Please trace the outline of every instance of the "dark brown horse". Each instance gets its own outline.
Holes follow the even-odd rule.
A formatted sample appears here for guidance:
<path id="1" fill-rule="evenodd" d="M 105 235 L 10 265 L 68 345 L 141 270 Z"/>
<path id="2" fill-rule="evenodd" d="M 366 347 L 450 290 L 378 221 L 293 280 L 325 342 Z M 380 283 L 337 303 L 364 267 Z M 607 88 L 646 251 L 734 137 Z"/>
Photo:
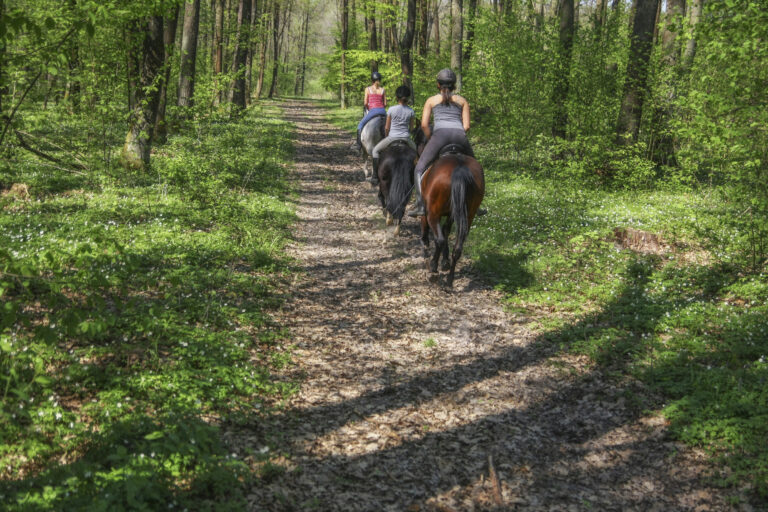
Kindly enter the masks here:
<path id="1" fill-rule="evenodd" d="M 400 235 L 400 226 L 406 205 L 410 199 L 413 188 L 413 171 L 418 153 L 405 143 L 396 141 L 381 151 L 378 166 L 379 189 L 378 196 L 387 219 L 387 225 L 396 224 L 394 235 Z"/>
<path id="2" fill-rule="evenodd" d="M 429 247 L 429 227 L 434 235 L 436 248 L 430 262 L 430 272 L 437 272 L 440 255 L 444 256 L 442 270 L 450 269 L 447 279 L 447 286 L 452 288 L 456 264 L 461 255 L 468 232 L 484 196 L 484 173 L 481 165 L 472 157 L 463 154 L 449 153 L 440 157 L 424 175 L 422 181 L 422 193 L 426 213 L 421 222 L 422 234 L 421 239 L 426 252 Z M 450 265 L 448 261 L 448 237 L 454 222 L 458 228 Z M 442 227 L 440 223 L 442 218 L 446 219 Z"/>

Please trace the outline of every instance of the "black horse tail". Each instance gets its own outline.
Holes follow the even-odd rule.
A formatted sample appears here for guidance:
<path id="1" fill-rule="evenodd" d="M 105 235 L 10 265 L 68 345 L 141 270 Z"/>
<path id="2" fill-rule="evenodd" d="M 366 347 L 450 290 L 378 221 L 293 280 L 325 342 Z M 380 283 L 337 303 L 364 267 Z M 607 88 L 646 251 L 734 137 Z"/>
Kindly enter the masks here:
<path id="1" fill-rule="evenodd" d="M 413 189 L 413 159 L 406 158 L 403 154 L 393 158 L 391 169 L 391 180 L 388 197 L 386 202 L 388 210 L 394 218 L 400 220 L 404 216 L 405 207 L 409 200 Z"/>
<path id="2" fill-rule="evenodd" d="M 468 222 L 467 201 L 471 198 L 474 193 L 476 185 L 470 169 L 462 164 L 453 170 L 451 178 L 451 209 L 453 222 L 456 226 L 457 232 L 457 246 L 461 247 L 468 234 L 469 228 Z"/>

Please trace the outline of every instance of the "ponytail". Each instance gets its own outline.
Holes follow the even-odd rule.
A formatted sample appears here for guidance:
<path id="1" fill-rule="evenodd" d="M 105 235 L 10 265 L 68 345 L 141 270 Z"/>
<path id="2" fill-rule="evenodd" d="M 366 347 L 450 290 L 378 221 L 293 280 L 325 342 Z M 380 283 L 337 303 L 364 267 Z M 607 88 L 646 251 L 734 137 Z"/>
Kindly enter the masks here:
<path id="1" fill-rule="evenodd" d="M 440 90 L 442 97 L 442 104 L 445 105 L 449 105 L 451 101 L 451 99 L 453 95 L 453 87 L 441 86 Z"/>

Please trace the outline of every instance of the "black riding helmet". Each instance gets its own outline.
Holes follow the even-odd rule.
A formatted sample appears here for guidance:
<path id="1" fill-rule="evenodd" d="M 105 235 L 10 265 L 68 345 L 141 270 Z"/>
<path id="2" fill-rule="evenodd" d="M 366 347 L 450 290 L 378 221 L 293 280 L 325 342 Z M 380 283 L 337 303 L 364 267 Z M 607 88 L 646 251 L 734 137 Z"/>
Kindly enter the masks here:
<path id="1" fill-rule="evenodd" d="M 442 87 L 448 87 L 452 89 L 454 88 L 457 80 L 457 76 L 452 70 L 448 68 L 443 68 L 437 75 L 437 80 L 438 84 Z"/>
<path id="2" fill-rule="evenodd" d="M 371 81 L 373 82 L 382 80 L 382 78 L 381 74 L 377 71 L 373 71 L 371 74 Z"/>

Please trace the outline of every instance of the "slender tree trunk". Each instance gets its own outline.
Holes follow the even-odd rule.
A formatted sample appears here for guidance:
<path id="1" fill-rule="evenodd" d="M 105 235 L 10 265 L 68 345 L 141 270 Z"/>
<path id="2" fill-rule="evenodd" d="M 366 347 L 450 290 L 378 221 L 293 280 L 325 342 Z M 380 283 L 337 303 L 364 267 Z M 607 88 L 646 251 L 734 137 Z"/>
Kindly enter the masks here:
<path id="1" fill-rule="evenodd" d="M 155 124 L 155 139 L 161 142 L 165 142 L 167 135 L 167 126 L 165 116 L 166 110 L 168 85 L 170 81 L 172 62 L 175 52 L 175 43 L 179 6 L 172 8 L 170 13 L 164 20 L 163 42 L 164 48 L 164 77 L 160 87 L 160 93 L 159 102 Z"/>
<path id="2" fill-rule="evenodd" d="M 378 51 L 378 41 L 376 25 L 376 18 L 375 5 L 373 3 L 371 17 L 366 17 L 366 24 L 369 32 L 368 45 L 368 50 L 374 52 Z M 375 59 L 371 59 L 370 65 L 371 71 L 378 71 L 378 61 Z"/>
<path id="3" fill-rule="evenodd" d="M 703 10 L 704 0 L 691 0 L 689 23 L 692 31 L 695 31 L 696 26 L 701 18 Z M 693 64 L 696 52 L 696 48 L 697 42 L 696 41 L 695 34 L 687 41 L 683 57 L 683 64 L 686 69 L 690 69 Z"/>
<path id="4" fill-rule="evenodd" d="M 462 48 L 463 26 L 463 0 L 452 0 L 451 41 L 451 59 L 450 64 L 457 77 L 456 90 L 460 93 L 462 82 Z"/>
<path id="5" fill-rule="evenodd" d="M 654 110 L 652 123 L 653 137 L 651 148 L 654 161 L 664 164 L 675 164 L 675 143 L 673 135 L 669 127 L 669 122 L 674 116 L 674 104 L 677 93 L 676 88 L 679 68 L 680 46 L 677 41 L 677 34 L 674 28 L 679 27 L 685 12 L 685 0 L 667 0 L 664 27 L 661 34 L 662 48 L 662 63 L 666 69 L 662 70 L 659 100 Z"/>
<path id="6" fill-rule="evenodd" d="M 273 51 L 272 74 L 272 80 L 268 96 L 271 100 L 277 92 L 277 83 L 279 63 L 279 45 L 280 33 L 279 29 L 280 25 L 280 2 L 277 0 L 274 1 L 273 18 Z"/>
<path id="7" fill-rule="evenodd" d="M 413 69 L 413 63 L 412 50 L 414 38 L 416 15 L 416 0 L 407 0 L 407 9 L 406 28 L 403 34 L 403 37 L 400 43 L 401 63 L 401 68 L 403 83 L 411 90 L 411 99 L 413 99 L 413 87 L 412 83 Z"/>
<path id="8" fill-rule="evenodd" d="M 255 36 L 257 33 L 258 5 L 258 0 L 252 0 L 251 7 L 250 25 L 247 48 L 247 57 L 246 61 L 247 71 L 247 76 L 246 99 L 249 104 L 251 103 L 252 93 L 253 89 L 252 72 L 255 49 Z"/>
<path id="9" fill-rule="evenodd" d="M 601 40 L 602 38 L 603 29 L 605 25 L 606 14 L 607 0 L 598 0 L 596 5 L 594 14 L 593 19 L 593 24 L 594 36 L 595 40 Z"/>
<path id="10" fill-rule="evenodd" d="M 151 147 L 160 94 L 159 88 L 154 86 L 162 70 L 164 53 L 163 42 L 163 16 L 153 16 L 141 23 L 138 28 L 142 31 L 143 40 L 140 54 L 135 56 L 138 63 L 139 72 L 137 85 L 135 106 L 130 114 L 129 123 L 129 128 L 122 151 L 121 158 L 123 165 L 128 168 L 143 169 L 149 164 Z"/>
<path id="11" fill-rule="evenodd" d="M 617 133 L 620 142 L 637 141 L 638 138 L 648 74 L 650 56 L 652 47 L 655 17 L 659 0 L 636 0 L 635 11 L 628 65 L 622 104 L 617 126 Z"/>
<path id="12" fill-rule="evenodd" d="M 574 31 L 574 0 L 562 0 L 560 7 L 558 58 L 558 64 L 553 91 L 554 117 L 552 131 L 554 137 L 565 138 L 568 120 L 567 113 L 567 100 L 569 92 L 571 59 Z"/>
<path id="13" fill-rule="evenodd" d="M 214 98 L 214 103 L 219 104 L 222 100 L 223 89 L 220 76 L 223 71 L 224 49 L 224 18 L 225 0 L 212 0 L 212 5 L 215 5 L 214 28 L 214 54 L 213 69 L 218 90 Z"/>
<path id="14" fill-rule="evenodd" d="M 8 91 L 8 85 L 5 68 L 6 60 L 5 54 L 6 52 L 6 45 L 4 37 L 0 37 L 0 119 L 3 119 L 5 115 L 4 110 L 4 101 Z M 5 0 L 0 0 L 0 19 L 4 18 L 5 12 Z"/>
<path id="15" fill-rule="evenodd" d="M 305 89 L 306 69 L 306 57 L 308 40 L 309 24 L 310 14 L 308 9 L 305 16 L 304 33 L 302 56 L 301 80 L 300 94 L 303 98 Z"/>
<path id="16" fill-rule="evenodd" d="M 477 8 L 477 0 L 469 0 L 468 11 L 468 20 L 466 30 L 466 40 L 464 41 L 463 52 L 463 60 L 462 64 L 465 68 L 469 62 L 475 35 L 475 20 Z"/>
<path id="17" fill-rule="evenodd" d="M 426 57 L 428 51 L 429 35 L 429 13 L 428 15 L 429 7 L 429 0 L 419 0 L 419 7 L 421 27 L 419 31 L 419 49 L 418 54 L 422 57 Z"/>
<path id="18" fill-rule="evenodd" d="M 179 78 L 178 99 L 177 104 L 181 107 L 189 107 L 193 106 L 194 87 L 197 44 L 199 24 L 200 0 L 193 0 L 185 5 L 185 10 L 181 51 L 180 71 Z"/>
<path id="19" fill-rule="evenodd" d="M 246 108 L 246 61 L 248 48 L 251 8 L 251 0 L 239 0 L 237 20 L 237 36 L 233 62 L 232 71 L 235 76 L 232 92 L 232 103 L 235 108 L 242 110 Z"/>
<path id="20" fill-rule="evenodd" d="M 340 82 L 340 105 L 343 110 L 347 107 L 346 88 L 346 54 L 348 42 L 348 0 L 341 0 L 341 42 L 341 59 Z"/>
<path id="21" fill-rule="evenodd" d="M 260 25 L 260 35 L 259 66 L 259 72 L 255 97 L 260 98 L 263 90 L 266 62 L 266 58 L 268 42 L 269 32 L 267 29 L 272 21 L 266 19 L 262 19 Z M 264 6 L 264 12 L 267 13 L 272 6 L 269 4 Z M 272 0 L 273 4 L 276 0 Z"/>
<path id="22" fill-rule="evenodd" d="M 441 44 L 440 37 L 440 29 L 439 6 L 439 0 L 434 0 L 433 22 L 434 26 L 434 40 L 435 56 L 440 57 L 440 48 Z"/>

